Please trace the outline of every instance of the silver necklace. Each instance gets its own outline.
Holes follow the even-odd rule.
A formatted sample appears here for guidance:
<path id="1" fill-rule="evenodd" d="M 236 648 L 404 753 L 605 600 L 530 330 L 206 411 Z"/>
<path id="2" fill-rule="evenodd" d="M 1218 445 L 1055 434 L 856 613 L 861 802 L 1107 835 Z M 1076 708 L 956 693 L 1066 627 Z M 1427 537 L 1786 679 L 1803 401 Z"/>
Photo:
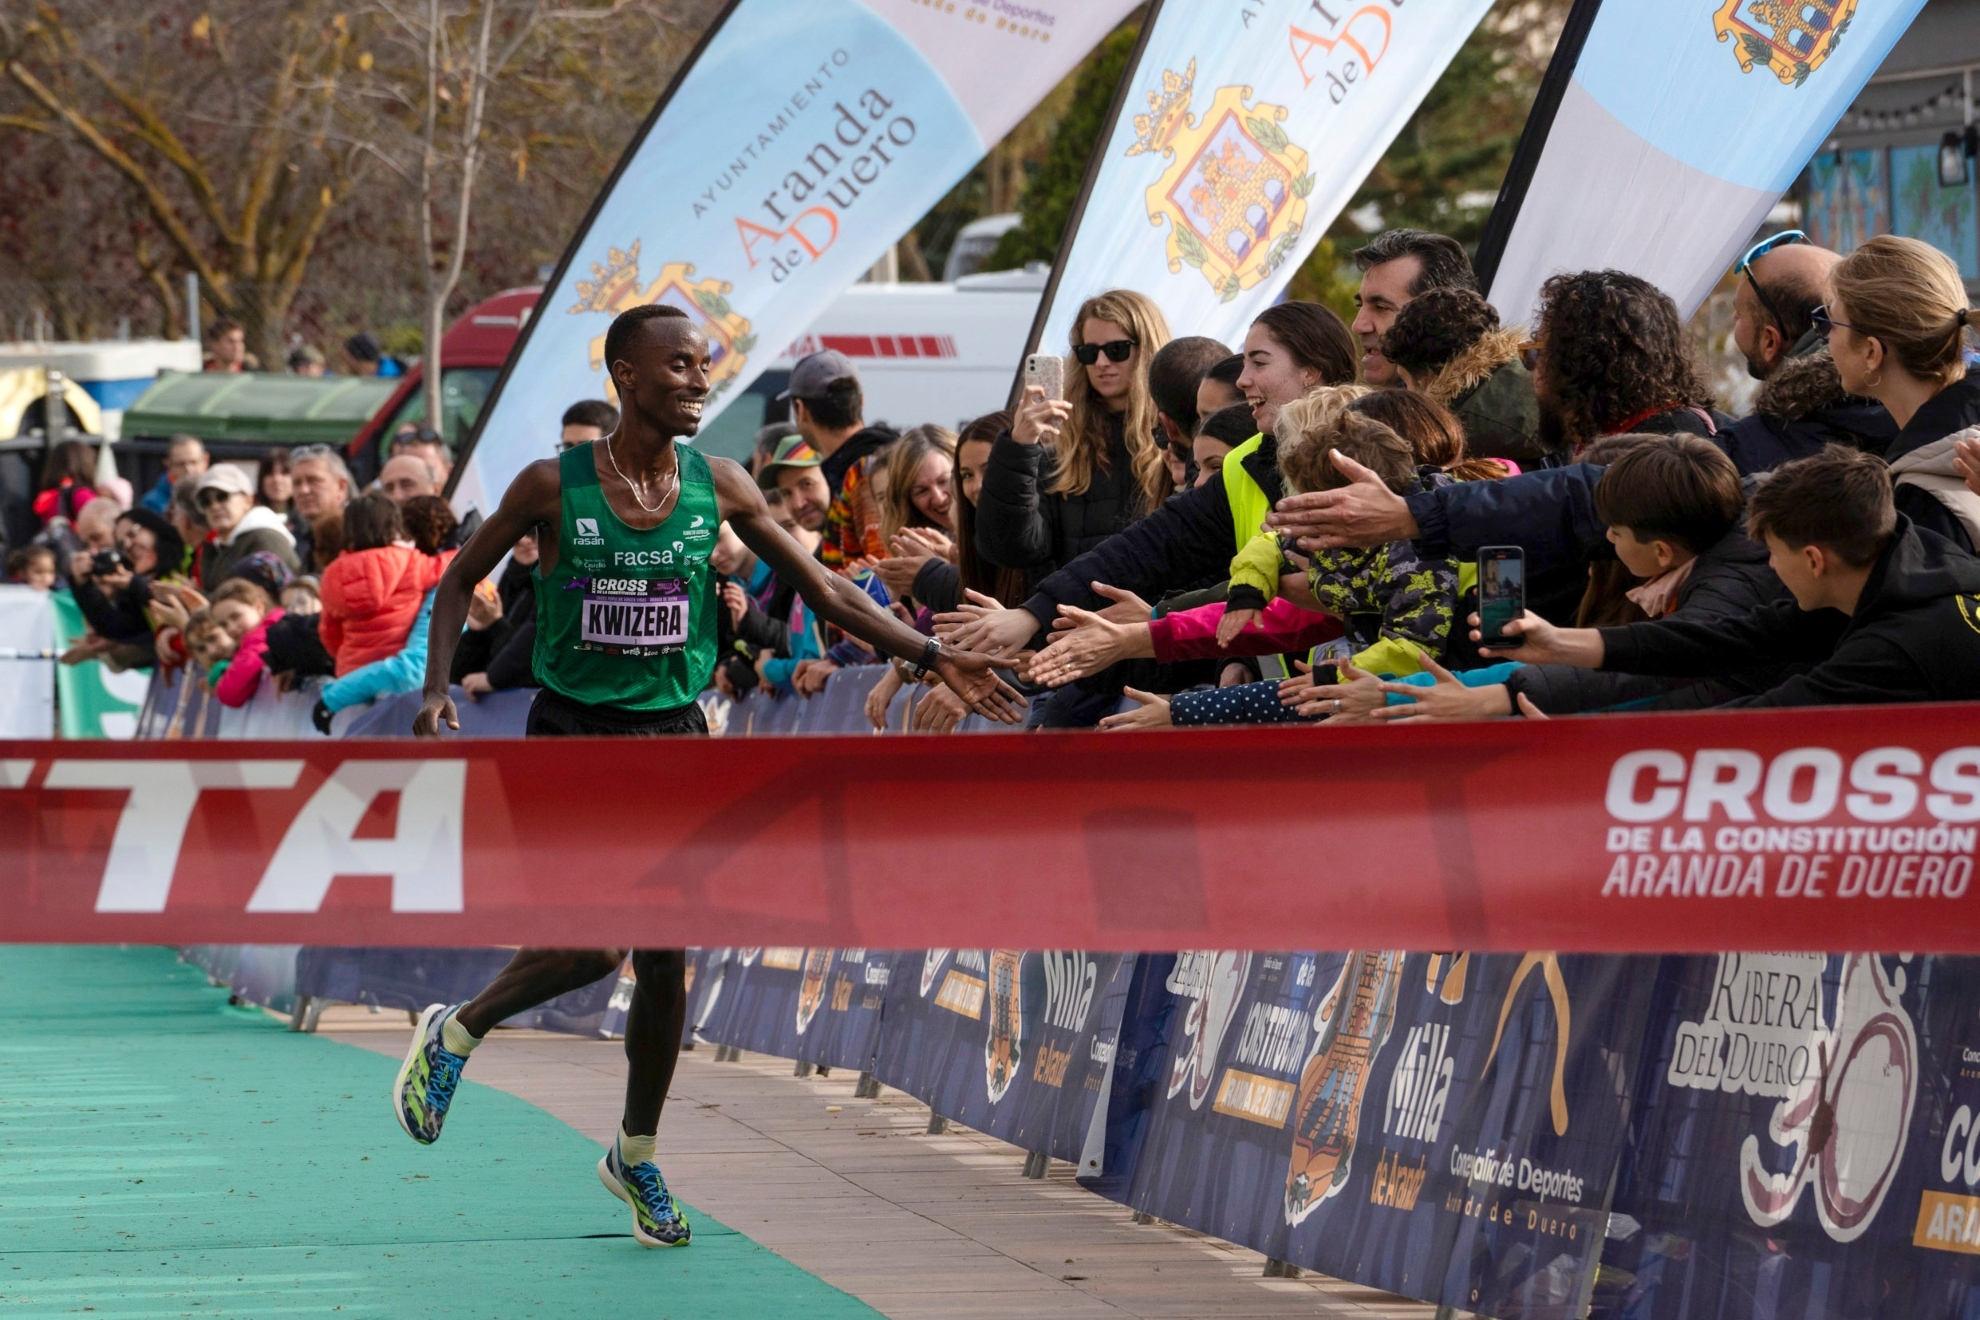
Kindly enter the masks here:
<path id="1" fill-rule="evenodd" d="M 627 478 L 617 463 L 611 447 L 611 441 L 608 437 L 606 444 L 608 459 L 614 471 L 627 486 L 641 509 L 649 513 L 657 513 L 678 486 L 679 474 L 679 462 L 678 458 L 668 487 L 662 490 L 656 502 L 650 507 L 645 501 L 638 487 Z"/>

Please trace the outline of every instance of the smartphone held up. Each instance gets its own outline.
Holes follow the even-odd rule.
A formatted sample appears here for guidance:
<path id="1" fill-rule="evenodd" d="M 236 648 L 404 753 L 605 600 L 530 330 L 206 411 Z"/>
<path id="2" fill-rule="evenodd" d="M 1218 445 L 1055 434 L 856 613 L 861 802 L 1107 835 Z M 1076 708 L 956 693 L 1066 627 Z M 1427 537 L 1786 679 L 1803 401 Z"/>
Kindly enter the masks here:
<path id="1" fill-rule="evenodd" d="M 1036 386 L 1041 389 L 1046 400 L 1065 400 L 1065 358 L 1056 355 L 1046 354 L 1032 354 L 1025 359 L 1025 383 L 1027 387 Z"/>
<path id="2" fill-rule="evenodd" d="M 1525 611 L 1524 554 L 1519 546 L 1487 546 L 1480 548 L 1477 559 L 1479 632 L 1481 644 L 1492 647 L 1509 648 L 1523 644 L 1523 635 L 1505 631 L 1512 622 L 1521 618 Z"/>

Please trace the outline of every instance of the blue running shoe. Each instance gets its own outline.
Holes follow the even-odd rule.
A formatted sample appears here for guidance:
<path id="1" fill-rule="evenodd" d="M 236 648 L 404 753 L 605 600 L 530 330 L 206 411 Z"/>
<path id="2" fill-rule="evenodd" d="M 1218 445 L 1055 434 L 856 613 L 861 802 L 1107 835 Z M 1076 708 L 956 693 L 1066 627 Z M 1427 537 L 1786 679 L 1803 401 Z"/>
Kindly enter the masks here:
<path id="1" fill-rule="evenodd" d="M 442 1044 L 442 1023 L 460 1007 L 435 1004 L 425 1009 L 418 1022 L 409 1052 L 397 1076 L 392 1095 L 394 1113 L 401 1127 L 417 1142 L 429 1145 L 438 1139 L 466 1061 L 465 1057 L 448 1051 Z"/>
<path id="2" fill-rule="evenodd" d="M 616 1139 L 597 1165 L 599 1176 L 606 1188 L 632 1208 L 635 1240 L 647 1247 L 688 1246 L 692 1234 L 688 1220 L 672 1197 L 657 1166 L 649 1161 L 630 1166 L 621 1163 Z"/>

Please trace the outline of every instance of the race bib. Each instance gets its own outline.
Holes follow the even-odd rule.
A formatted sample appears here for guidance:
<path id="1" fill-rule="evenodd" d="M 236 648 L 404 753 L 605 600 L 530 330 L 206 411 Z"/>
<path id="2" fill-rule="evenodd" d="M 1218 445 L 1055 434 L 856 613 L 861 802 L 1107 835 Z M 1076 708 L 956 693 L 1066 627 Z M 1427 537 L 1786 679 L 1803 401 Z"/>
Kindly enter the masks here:
<path id="1" fill-rule="evenodd" d="M 614 579 L 592 578 L 583 595 L 581 638 L 586 642 L 614 648 L 644 649 L 684 645 L 689 634 L 691 603 L 685 583 L 679 580 Z"/>

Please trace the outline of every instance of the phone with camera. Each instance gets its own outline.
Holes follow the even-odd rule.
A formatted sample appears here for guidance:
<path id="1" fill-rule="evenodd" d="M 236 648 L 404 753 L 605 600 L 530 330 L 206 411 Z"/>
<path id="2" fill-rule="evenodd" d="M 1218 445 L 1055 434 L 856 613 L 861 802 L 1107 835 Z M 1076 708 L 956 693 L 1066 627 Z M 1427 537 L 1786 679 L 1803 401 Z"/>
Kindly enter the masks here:
<path id="1" fill-rule="evenodd" d="M 1047 400 L 1063 400 L 1065 396 L 1065 359 L 1057 355 L 1043 354 L 1032 354 L 1027 357 L 1025 363 L 1025 381 L 1027 386 L 1039 386 L 1043 391 Z"/>
<path id="2" fill-rule="evenodd" d="M 1481 643 L 1488 646 L 1515 647 L 1524 643 L 1523 635 L 1508 633 L 1506 628 L 1525 613 L 1525 569 L 1523 548 L 1516 546 L 1486 546 L 1479 549 L 1477 562 L 1479 630 Z"/>

